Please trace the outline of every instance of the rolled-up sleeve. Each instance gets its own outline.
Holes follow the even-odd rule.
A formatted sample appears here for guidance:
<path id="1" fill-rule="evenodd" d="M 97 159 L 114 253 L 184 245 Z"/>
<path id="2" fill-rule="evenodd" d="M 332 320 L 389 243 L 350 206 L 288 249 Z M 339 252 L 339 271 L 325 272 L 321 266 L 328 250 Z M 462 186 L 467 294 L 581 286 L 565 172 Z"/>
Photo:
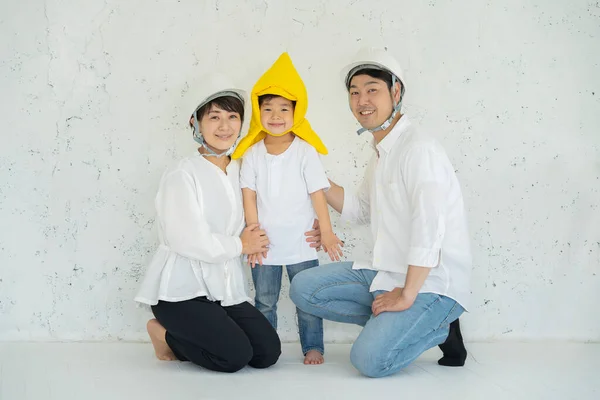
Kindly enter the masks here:
<path id="1" fill-rule="evenodd" d="M 410 265 L 433 268 L 439 265 L 441 249 L 445 233 L 447 196 L 449 192 L 448 187 L 449 183 L 448 172 L 449 161 L 444 153 L 437 152 L 433 146 L 422 145 L 409 150 L 404 167 L 404 177 L 411 210 L 410 239 L 410 247 L 408 253 L 408 264 Z"/>

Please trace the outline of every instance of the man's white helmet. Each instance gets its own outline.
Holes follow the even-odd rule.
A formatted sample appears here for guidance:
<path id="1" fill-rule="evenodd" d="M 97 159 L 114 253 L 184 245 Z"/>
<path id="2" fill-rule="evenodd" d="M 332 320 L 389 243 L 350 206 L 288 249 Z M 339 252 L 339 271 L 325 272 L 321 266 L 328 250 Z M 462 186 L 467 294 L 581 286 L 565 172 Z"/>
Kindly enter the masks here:
<path id="1" fill-rule="evenodd" d="M 351 62 L 342 69 L 341 74 L 347 90 L 353 76 L 362 69 L 374 69 L 389 72 L 392 76 L 392 87 L 394 87 L 396 82 L 400 82 L 401 86 L 401 93 L 399 102 L 395 104 L 391 116 L 379 127 L 369 130 L 371 132 L 387 129 L 401 108 L 402 101 L 405 91 L 405 84 L 404 73 L 397 60 L 388 52 L 382 49 L 370 47 L 364 47 L 359 50 L 353 58 Z M 368 130 L 362 127 L 358 132 L 359 135 Z"/>
<path id="2" fill-rule="evenodd" d="M 201 77 L 193 83 L 189 84 L 182 94 L 183 100 L 183 121 L 186 127 L 189 127 L 190 119 L 193 116 L 192 126 L 193 138 L 210 153 L 206 155 L 220 157 L 229 155 L 233 152 L 235 145 L 223 153 L 217 154 L 207 147 L 204 141 L 202 134 L 199 130 L 199 124 L 195 114 L 200 108 L 216 98 L 229 96 L 238 98 L 244 107 L 246 103 L 247 95 L 245 91 L 238 89 L 231 79 L 225 75 L 220 73 L 211 73 Z"/>

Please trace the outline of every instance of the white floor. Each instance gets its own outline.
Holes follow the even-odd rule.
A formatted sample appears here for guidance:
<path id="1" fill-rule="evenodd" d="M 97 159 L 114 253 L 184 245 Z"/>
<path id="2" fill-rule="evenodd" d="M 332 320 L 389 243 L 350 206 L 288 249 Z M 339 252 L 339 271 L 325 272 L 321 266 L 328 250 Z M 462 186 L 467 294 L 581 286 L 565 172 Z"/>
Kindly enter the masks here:
<path id="1" fill-rule="evenodd" d="M 214 373 L 182 362 L 162 362 L 154 360 L 150 344 L 104 343 L 0 343 L 0 400 L 44 399 L 76 400 L 163 399 L 167 400 L 236 399 L 327 399 L 400 400 L 431 399 L 483 399 L 488 400 L 545 399 L 600 399 L 600 345 L 563 343 L 525 344 L 506 343 L 498 344 L 469 344 L 470 356 L 464 368 L 445 368 L 435 364 L 440 352 L 434 348 L 417 360 L 412 366 L 393 376 L 381 379 L 371 379 L 360 376 L 349 363 L 349 345 L 327 345 L 326 364 L 319 366 L 302 366 L 297 344 L 284 344 L 284 353 L 276 366 L 266 370 L 245 369 L 235 374 Z"/>

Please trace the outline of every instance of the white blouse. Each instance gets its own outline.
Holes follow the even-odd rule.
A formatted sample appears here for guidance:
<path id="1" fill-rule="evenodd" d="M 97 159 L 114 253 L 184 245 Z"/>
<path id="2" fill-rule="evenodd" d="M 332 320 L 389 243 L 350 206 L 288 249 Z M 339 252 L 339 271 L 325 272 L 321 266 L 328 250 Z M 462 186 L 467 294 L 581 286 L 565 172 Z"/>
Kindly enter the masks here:
<path id="1" fill-rule="evenodd" d="M 182 160 L 163 174 L 155 201 L 159 244 L 158 248 L 146 272 L 135 301 L 153 306 L 160 300 L 174 302 L 205 296 L 212 301 L 220 301 L 224 307 L 250 301 L 247 288 L 247 281 L 241 257 L 242 245 L 239 237 L 245 226 L 241 193 L 239 182 L 240 162 L 232 159 L 225 173 L 198 153 Z"/>

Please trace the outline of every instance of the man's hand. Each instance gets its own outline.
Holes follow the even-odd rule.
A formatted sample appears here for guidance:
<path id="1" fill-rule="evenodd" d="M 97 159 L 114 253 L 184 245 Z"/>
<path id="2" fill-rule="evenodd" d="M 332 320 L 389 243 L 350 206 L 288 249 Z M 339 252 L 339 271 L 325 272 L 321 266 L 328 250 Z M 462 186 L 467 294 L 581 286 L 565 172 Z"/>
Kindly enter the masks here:
<path id="1" fill-rule="evenodd" d="M 394 290 L 377 296 L 372 305 L 372 311 L 375 316 L 377 316 L 383 312 L 395 312 L 407 310 L 412 306 L 416 298 L 416 294 L 414 295 L 408 293 L 401 288 L 395 288 Z"/>
<path id="2" fill-rule="evenodd" d="M 321 250 L 321 233 L 319 223 L 320 222 L 316 219 L 315 218 L 312 228 L 313 230 L 310 231 L 305 233 L 305 236 L 307 236 L 306 242 L 310 243 L 310 247 L 315 248 L 319 251 Z"/>

